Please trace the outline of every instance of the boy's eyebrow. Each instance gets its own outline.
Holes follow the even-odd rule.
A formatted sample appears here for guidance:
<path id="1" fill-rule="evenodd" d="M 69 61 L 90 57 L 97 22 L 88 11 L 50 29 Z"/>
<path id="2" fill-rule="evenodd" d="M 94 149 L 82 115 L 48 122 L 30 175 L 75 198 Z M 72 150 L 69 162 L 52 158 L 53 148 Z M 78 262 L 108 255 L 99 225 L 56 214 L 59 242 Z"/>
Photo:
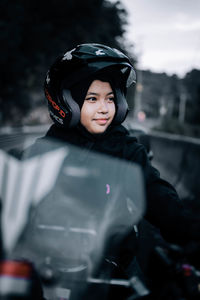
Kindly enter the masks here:
<path id="1" fill-rule="evenodd" d="M 90 93 L 87 93 L 87 95 L 99 95 L 99 93 L 92 92 L 88 92 Z M 110 92 L 105 95 L 110 95 L 115 93 L 111 91 L 112 92 Z"/>

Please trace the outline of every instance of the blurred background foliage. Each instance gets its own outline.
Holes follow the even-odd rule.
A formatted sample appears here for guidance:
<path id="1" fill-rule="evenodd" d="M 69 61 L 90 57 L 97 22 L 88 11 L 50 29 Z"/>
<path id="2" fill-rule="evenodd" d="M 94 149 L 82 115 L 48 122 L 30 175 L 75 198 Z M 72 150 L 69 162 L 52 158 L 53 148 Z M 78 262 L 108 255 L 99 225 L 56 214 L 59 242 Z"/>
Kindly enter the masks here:
<path id="1" fill-rule="evenodd" d="M 43 83 L 47 70 L 56 57 L 79 43 L 86 43 L 90 42 L 103 43 L 120 49 L 129 55 L 135 66 L 137 67 L 137 58 L 134 52 L 134 47 L 124 38 L 127 22 L 127 12 L 120 1 L 96 0 L 17 0 L 13 1 L 5 0 L 0 0 L 0 68 L 1 72 L 0 79 L 0 125 L 18 126 L 26 124 L 32 125 L 49 122 L 48 115 L 43 93 Z M 200 70 L 193 69 L 181 79 L 175 75 L 170 76 L 165 73 L 156 73 L 146 70 L 137 70 L 137 86 L 131 88 L 128 94 L 128 101 L 131 112 L 128 116 L 138 118 L 138 113 L 143 112 L 146 120 L 150 119 L 156 121 L 153 129 L 200 137 Z"/>
<path id="2" fill-rule="evenodd" d="M 20 123 L 24 114 L 37 105 L 41 105 L 41 93 L 44 78 L 48 68 L 58 55 L 80 43 L 89 42 L 104 43 L 114 47 L 120 48 L 126 52 L 124 44 L 121 40 L 124 32 L 124 26 L 126 23 L 126 12 L 119 2 L 112 3 L 102 0 L 88 0 L 84 1 L 80 0 L 17 0 L 13 1 L 5 0 L 0 0 L 0 35 L 1 53 L 0 57 L 1 73 L 0 93 L 1 115 L 1 123 L 13 122 Z"/>

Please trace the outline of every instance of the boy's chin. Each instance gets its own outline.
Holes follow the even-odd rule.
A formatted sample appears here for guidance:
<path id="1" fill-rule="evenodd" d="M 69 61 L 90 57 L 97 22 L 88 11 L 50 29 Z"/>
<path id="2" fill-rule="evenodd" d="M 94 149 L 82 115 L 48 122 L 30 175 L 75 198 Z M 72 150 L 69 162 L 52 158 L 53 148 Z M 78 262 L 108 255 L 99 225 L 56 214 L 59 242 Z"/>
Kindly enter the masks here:
<path id="1" fill-rule="evenodd" d="M 109 126 L 103 127 L 102 125 L 102 128 L 95 128 L 89 132 L 92 134 L 95 135 L 100 135 L 104 133 L 105 133 Z"/>

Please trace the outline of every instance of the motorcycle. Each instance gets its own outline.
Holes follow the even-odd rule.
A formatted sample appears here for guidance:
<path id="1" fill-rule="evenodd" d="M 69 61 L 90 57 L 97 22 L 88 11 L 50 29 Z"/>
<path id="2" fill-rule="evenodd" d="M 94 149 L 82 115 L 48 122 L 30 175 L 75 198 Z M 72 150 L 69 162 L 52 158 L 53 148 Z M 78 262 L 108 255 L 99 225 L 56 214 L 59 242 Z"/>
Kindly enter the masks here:
<path id="1" fill-rule="evenodd" d="M 32 146 L 26 139 L 25 146 L 30 145 L 24 152 L 23 145 L 14 151 L 0 150 L 1 179 L 0 186 L 0 194 L 2 201 L 1 224 L 2 241 L 1 246 L 0 281 L 0 298 L 4 300 L 33 299 L 60 300 L 97 299 L 118 299 L 122 300 L 145 299 L 163 299 L 185 300 L 198 299 L 200 294 L 200 273 L 192 264 L 188 263 L 184 251 L 175 245 L 164 242 L 156 230 L 150 231 L 155 242 L 148 260 L 148 275 L 149 281 L 140 274 L 133 259 L 129 273 L 125 271 L 121 258 L 125 241 L 133 235 L 137 237 L 145 210 L 145 197 L 142 171 L 138 165 L 96 153 L 89 153 L 85 150 L 71 145 L 59 143 L 51 140 L 41 140 Z"/>
<path id="2" fill-rule="evenodd" d="M 88 154 L 86 150 L 82 150 L 70 145 L 41 140 L 39 144 L 37 143 L 24 151 L 19 150 L 11 154 L 1 150 L 0 155 L 2 180 L 1 184 L 2 214 L 1 219 L 3 252 L 0 270 L 0 295 L 6 299 L 30 299 L 24 294 L 31 296 L 31 289 L 27 281 L 37 274 L 40 279 L 45 299 L 54 300 L 63 299 L 67 300 L 86 299 L 108 299 L 123 289 L 128 290 L 128 295 L 133 299 L 147 295 L 149 291 L 137 276 L 130 278 L 121 278 L 121 271 L 117 261 L 119 254 L 117 245 L 121 245 L 127 235 L 131 234 L 144 213 L 145 205 L 142 172 L 138 166 L 100 154 L 94 153 Z M 16 279 L 24 279 L 24 291 L 21 285 L 16 283 Z M 8 287 L 9 282 L 13 287 Z"/>

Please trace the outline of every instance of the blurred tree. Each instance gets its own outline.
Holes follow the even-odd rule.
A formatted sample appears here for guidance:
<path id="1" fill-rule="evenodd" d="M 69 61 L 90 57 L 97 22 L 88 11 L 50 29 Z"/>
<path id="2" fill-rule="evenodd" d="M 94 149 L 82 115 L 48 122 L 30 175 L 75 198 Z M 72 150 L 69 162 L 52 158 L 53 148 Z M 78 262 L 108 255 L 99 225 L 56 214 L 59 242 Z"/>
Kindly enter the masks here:
<path id="1" fill-rule="evenodd" d="M 111 3 L 105 0 L 32 0 L 17 0 L 13 1 L 5 0 L 0 0 L 0 33 L 1 53 L 0 58 L 1 74 L 0 93 L 1 115 L 2 123 L 14 117 L 17 111 L 23 113 L 33 105 L 35 105 L 33 94 L 37 89 L 41 89 L 46 72 L 49 66 L 55 59 L 55 57 L 79 43 L 90 42 L 97 42 L 120 48 L 126 52 L 125 46 L 122 42 L 125 23 L 126 25 L 126 12 L 119 1 Z"/>
<path id="2" fill-rule="evenodd" d="M 165 108 L 166 112 L 168 109 L 170 103 L 171 105 L 171 83 L 170 78 L 167 74 L 163 73 L 156 73 L 146 70 L 148 71 L 143 71 L 141 72 L 140 81 L 138 78 L 138 84 L 140 84 L 142 89 L 141 94 L 141 109 L 146 113 L 147 117 L 152 118 L 158 118 L 160 115 L 160 111 L 161 107 Z"/>
<path id="3" fill-rule="evenodd" d="M 138 82 L 140 89 L 140 110 L 144 111 L 147 117 L 157 119 L 159 118 L 159 122 L 153 130 L 158 130 L 200 138 L 200 117 L 199 119 L 200 111 L 200 70 L 194 69 L 187 73 L 185 77 L 181 79 L 175 75 L 170 76 L 164 73 L 155 73 L 148 71 L 141 71 L 141 77 L 138 76 Z M 137 88 L 136 93 L 136 100 L 138 92 Z"/>

